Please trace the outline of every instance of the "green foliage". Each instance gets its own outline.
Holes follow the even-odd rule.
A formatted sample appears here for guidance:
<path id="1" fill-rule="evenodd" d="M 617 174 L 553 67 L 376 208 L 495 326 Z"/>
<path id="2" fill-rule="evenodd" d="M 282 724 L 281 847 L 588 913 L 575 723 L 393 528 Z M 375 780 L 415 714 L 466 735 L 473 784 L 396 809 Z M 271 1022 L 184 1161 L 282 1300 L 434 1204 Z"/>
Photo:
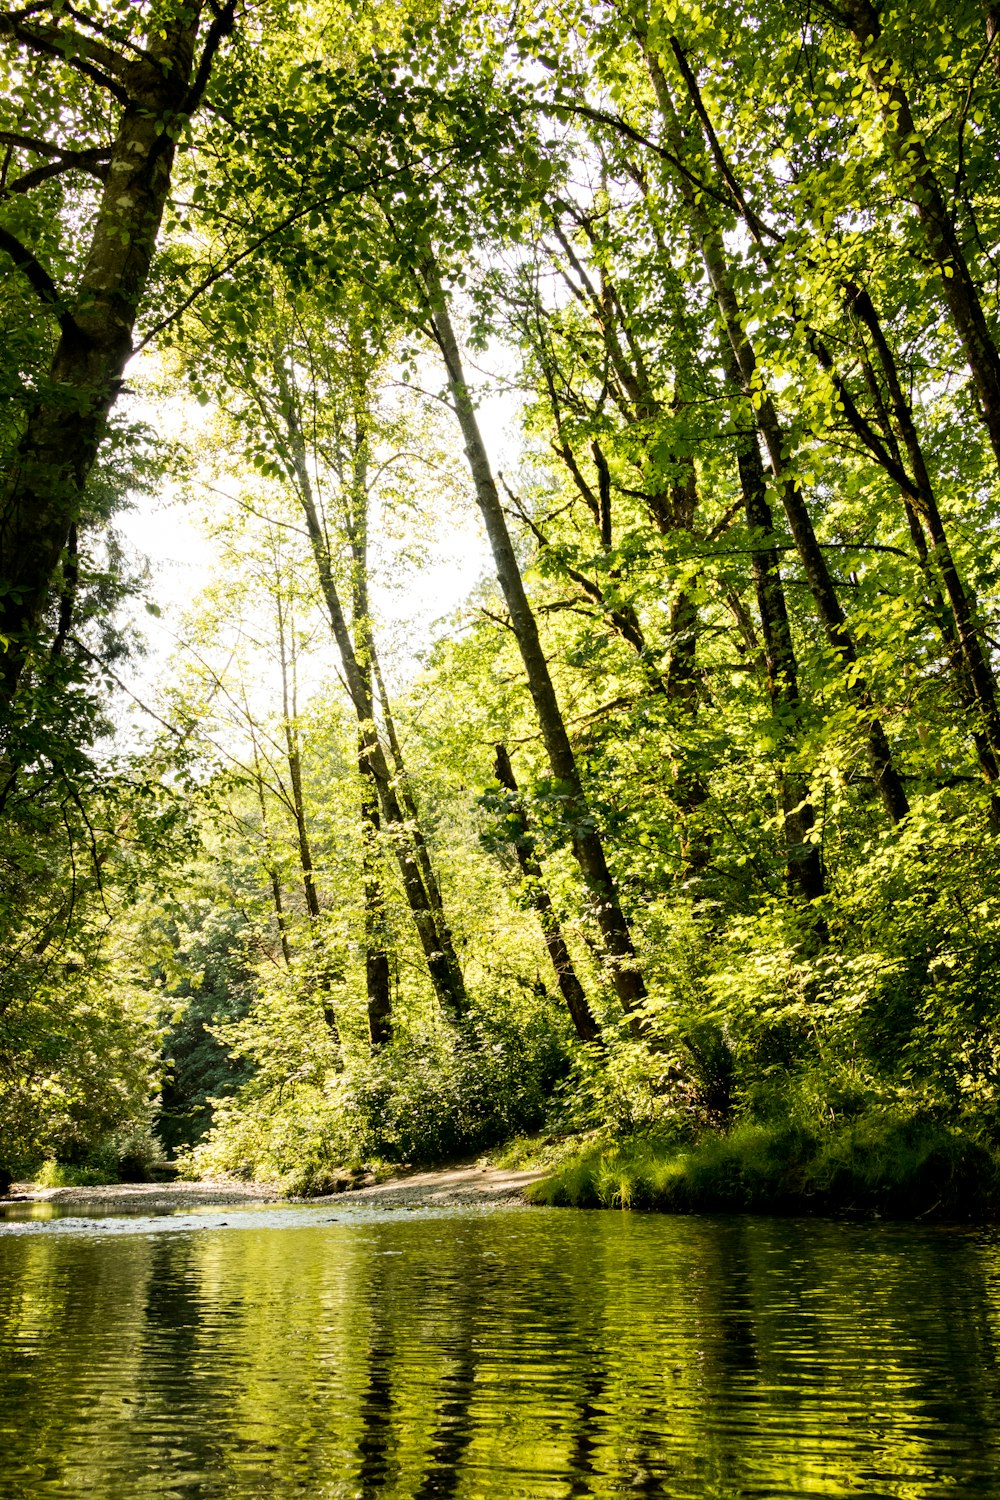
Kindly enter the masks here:
<path id="1" fill-rule="evenodd" d="M 813 1127 L 745 1122 L 722 1134 L 710 1133 L 689 1147 L 655 1137 L 639 1137 L 611 1146 L 595 1146 L 527 1190 L 533 1201 L 548 1205 L 684 1212 L 818 1213 L 970 1219 L 995 1218 L 1000 1187 L 1000 1144 L 994 1137 L 978 1135 L 936 1120 L 894 1111 L 871 1111 L 859 1120 Z"/>
<path id="2" fill-rule="evenodd" d="M 185 624 L 155 707 L 167 735 L 152 751 L 111 757 L 112 686 L 134 661 L 122 609 L 139 590 L 110 525 L 127 492 L 164 476 L 163 458 L 145 438 L 111 430 L 61 560 L 0 748 L 0 1165 L 124 1163 L 116 1133 L 142 1130 L 163 1077 L 158 1130 L 193 1170 L 260 1174 L 314 1192 L 363 1162 L 428 1162 L 482 1149 L 542 1121 L 554 1132 L 599 1132 L 600 1147 L 565 1179 L 572 1200 L 654 1206 L 921 1206 L 938 1176 L 950 1212 L 982 1168 L 971 1203 L 988 1205 L 1000 1117 L 998 697 L 1000 370 L 996 281 L 998 97 L 979 7 L 819 7 L 807 26 L 789 3 L 442 7 L 411 0 L 402 7 L 264 7 L 208 80 L 214 108 L 183 135 L 146 317 L 169 332 L 165 387 L 208 410 L 187 435 L 186 485 L 208 501 L 216 574 Z M 517 389 L 518 448 L 497 486 L 558 706 L 541 725 L 506 596 L 473 575 L 461 614 L 425 640 L 397 617 L 443 535 L 466 526 L 470 485 L 428 301 L 439 277 L 468 347 L 510 367 L 471 392 L 489 432 L 489 395 Z M 71 130 L 101 153 L 106 132 L 87 74 L 60 55 L 29 90 L 13 38 L 0 49 L 18 125 L 8 165 L 33 180 L 4 199 L 4 220 L 69 286 L 79 274 L 94 183 L 23 142 Z M 48 388 L 54 324 L 13 261 L 0 289 L 0 455 L 9 470 L 37 398 L 78 409 L 79 391 Z M 647 993 L 627 1017 L 606 935 L 609 889 L 581 837 L 598 834 Z M 454 1027 L 428 956 L 453 946 L 470 1014 Z M 561 999 L 568 966 L 601 1031 L 601 1043 L 575 1047 Z M 520 791 L 499 790 L 490 768 L 497 743 L 509 747 Z M 550 759 L 561 710 L 580 789 Z M 112 7 L 110 42 L 132 46 L 133 11 Z M 387 748 L 380 807 L 369 773 L 372 734 Z M 376 959 L 391 1040 L 371 1029 Z M 362 686 L 343 694 L 346 631 Z M 390 688 L 375 691 L 376 641 Z"/>
<path id="3" fill-rule="evenodd" d="M 88 1167 L 68 1166 L 50 1159 L 44 1162 L 40 1168 L 32 1174 L 34 1183 L 43 1188 L 69 1188 L 107 1185 L 117 1180 L 116 1176 L 98 1168 Z"/>
<path id="4" fill-rule="evenodd" d="M 457 1036 L 443 1030 L 352 1059 L 343 1070 L 316 1082 L 295 1083 L 290 1089 L 263 1091 L 255 1078 L 234 1101 L 215 1101 L 215 1123 L 207 1138 L 188 1158 L 184 1170 L 207 1175 L 219 1173 L 281 1182 L 289 1193 L 312 1194 L 332 1191 L 348 1169 L 379 1163 L 423 1165 L 458 1159 L 490 1147 L 541 1123 L 554 1076 L 565 1066 L 563 1054 L 544 1027 L 518 1031 L 501 1020 L 499 1026 L 487 1020 Z"/>
<path id="5" fill-rule="evenodd" d="M 98 1186 L 120 1182 L 132 1183 L 149 1181 L 163 1165 L 163 1147 L 153 1131 L 150 1119 L 131 1119 L 85 1145 L 77 1144 L 74 1161 L 49 1159 L 31 1173 L 32 1180 L 40 1186 L 49 1188 Z"/>
<path id="6" fill-rule="evenodd" d="M 56 796 L 44 773 L 22 778 L 21 792 L 34 781 L 37 798 L 22 815 L 8 815 L 3 860 L 7 875 L 3 933 L 4 971 L 0 1005 L 0 1161 L 14 1172 L 27 1169 L 49 1154 L 68 1164 L 84 1161 L 111 1134 L 147 1123 L 158 1080 L 161 1001 L 149 974 L 149 952 L 137 898 L 142 882 L 176 853 L 174 801 L 154 786 L 135 786 L 114 777 L 68 779 L 62 767 Z M 63 817 L 55 826 L 44 827 L 44 818 L 60 805 Z"/>
<path id="7" fill-rule="evenodd" d="M 183 978 L 171 988 L 175 1007 L 163 1040 L 165 1066 L 156 1121 L 157 1136 L 169 1153 L 192 1147 L 205 1135 L 212 1121 L 212 1099 L 228 1097 L 246 1080 L 252 1068 L 236 1060 L 212 1030 L 214 1026 L 240 1020 L 251 1004 L 253 977 L 245 947 L 245 920 L 234 912 L 196 906 L 187 912 L 182 950 L 176 926 L 174 960 L 182 970 L 190 970 L 193 978 Z"/>

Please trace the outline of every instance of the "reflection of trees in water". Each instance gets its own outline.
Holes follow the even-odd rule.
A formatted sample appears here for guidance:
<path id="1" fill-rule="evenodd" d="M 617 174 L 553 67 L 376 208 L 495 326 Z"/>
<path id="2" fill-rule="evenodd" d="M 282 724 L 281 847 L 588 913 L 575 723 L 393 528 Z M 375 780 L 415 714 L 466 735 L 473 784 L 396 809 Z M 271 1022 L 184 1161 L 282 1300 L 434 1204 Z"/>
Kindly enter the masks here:
<path id="1" fill-rule="evenodd" d="M 468 1447 L 478 1427 L 473 1400 L 476 1369 L 475 1344 L 481 1282 L 474 1237 L 459 1233 L 449 1244 L 434 1244 L 431 1260 L 420 1263 L 421 1239 L 406 1253 L 375 1264 L 367 1290 L 368 1331 L 363 1383 L 358 1409 L 357 1478 L 363 1500 L 397 1491 L 415 1500 L 456 1495 Z M 430 1428 L 426 1441 L 415 1440 L 414 1429 Z"/>
<path id="2" fill-rule="evenodd" d="M 994 1493 L 998 1411 L 996 1246 L 984 1235 L 898 1227 L 751 1221 L 663 1221 L 528 1215 L 324 1230 L 0 1242 L 0 1432 L 25 1435 L 6 1447 L 4 1497 L 35 1500 L 49 1488 L 122 1500 L 158 1493 L 290 1496 L 356 1494 L 367 1500 L 455 1500 L 470 1493 L 503 1500 L 514 1490 L 574 1500 L 606 1500 L 614 1494 L 687 1496 L 861 1486 L 889 1497 L 948 1482 L 968 1494 Z"/>
<path id="3" fill-rule="evenodd" d="M 137 1340 L 151 1267 L 150 1247 L 145 1240 L 129 1240 L 108 1257 L 102 1244 L 79 1238 L 40 1237 L 25 1242 L 0 1244 L 0 1300 L 11 1313 L 0 1325 L 0 1432 L 3 1436 L 3 1465 L 0 1489 L 6 1500 L 34 1500 L 42 1493 L 92 1494 L 104 1500 L 125 1500 L 128 1490 L 105 1482 L 107 1474 L 137 1468 L 135 1432 L 142 1419 L 141 1351 Z M 12 1249 L 17 1257 L 13 1265 L 6 1254 Z"/>
<path id="4" fill-rule="evenodd" d="M 481 1290 L 477 1253 L 468 1249 L 475 1236 L 458 1235 L 446 1244 L 427 1245 L 418 1234 L 404 1252 L 369 1259 L 362 1303 L 354 1298 L 354 1314 L 363 1307 L 364 1332 L 358 1327 L 352 1345 L 359 1355 L 351 1368 L 351 1389 L 358 1395 L 352 1468 L 361 1500 L 396 1494 L 411 1500 L 457 1495 L 466 1454 L 479 1425 L 474 1405 L 478 1303 Z"/>
<path id="5" fill-rule="evenodd" d="M 757 1379 L 760 1371 L 760 1357 L 747 1220 L 735 1220 L 724 1225 L 709 1240 L 705 1248 L 715 1248 L 715 1258 L 704 1284 L 706 1294 L 711 1289 L 717 1300 L 713 1310 L 717 1319 L 718 1336 L 713 1344 L 718 1379 L 723 1387 L 731 1389 L 734 1382 L 747 1383 L 749 1378 Z"/>
<path id="6" fill-rule="evenodd" d="M 660 1498 L 671 1493 L 665 1476 L 673 1469 L 667 1454 L 675 1415 L 668 1410 L 670 1391 L 665 1383 L 666 1369 L 678 1355 L 678 1300 L 687 1281 L 681 1266 L 648 1253 L 647 1221 L 617 1219 L 595 1222 L 575 1266 L 572 1304 L 562 1315 L 571 1331 L 573 1408 L 570 1417 L 571 1444 L 567 1459 L 569 1497 L 601 1497 L 621 1493 Z"/>
<path id="7" fill-rule="evenodd" d="M 705 1342 L 706 1405 L 700 1423 L 707 1435 L 705 1472 L 713 1483 L 770 1479 L 795 1492 L 810 1484 L 874 1484 L 885 1494 L 917 1493 L 907 1486 L 926 1482 L 967 1483 L 979 1494 L 983 1472 L 996 1471 L 996 1412 L 1000 1391 L 990 1363 L 993 1346 L 982 1242 L 947 1230 L 888 1225 L 739 1219 L 706 1225 L 704 1297 L 710 1288 L 718 1308 L 716 1336 Z M 714 1412 L 735 1417 L 725 1441 L 715 1436 Z"/>
<path id="8" fill-rule="evenodd" d="M 444 1500 L 457 1494 L 463 1461 L 476 1430 L 473 1402 L 476 1369 L 475 1332 L 478 1316 L 477 1278 L 471 1274 L 460 1279 L 456 1285 L 453 1312 L 453 1331 L 446 1347 L 451 1366 L 444 1374 L 435 1407 L 434 1425 L 425 1462 L 426 1466 L 418 1488 L 413 1491 L 414 1500 Z"/>
<path id="9" fill-rule="evenodd" d="M 204 1296 L 197 1238 L 164 1234 L 150 1241 L 150 1266 L 140 1339 L 141 1361 L 140 1385 L 147 1395 L 143 1426 L 160 1431 L 171 1440 L 175 1487 L 181 1487 L 186 1479 L 195 1485 L 226 1467 L 236 1442 L 232 1377 L 219 1338 L 220 1326 L 241 1308 L 239 1296 L 216 1285 L 210 1300 Z"/>
<path id="10" fill-rule="evenodd" d="M 392 1367 L 395 1343 L 387 1324 L 388 1309 L 384 1306 L 386 1292 L 383 1278 L 377 1270 L 378 1262 L 373 1262 L 368 1303 L 369 1328 L 366 1358 L 366 1382 L 362 1391 L 358 1412 L 360 1432 L 357 1448 L 360 1494 L 364 1500 L 372 1500 L 383 1492 L 389 1476 L 392 1441 Z"/>
<path id="11" fill-rule="evenodd" d="M 604 1416 L 602 1405 L 606 1392 L 606 1369 L 598 1351 L 594 1351 L 590 1365 L 585 1368 L 574 1405 L 572 1440 L 568 1461 L 570 1482 L 569 1497 L 581 1497 L 593 1495 L 592 1481 L 598 1471 L 596 1460 L 600 1445 L 598 1426 Z"/>

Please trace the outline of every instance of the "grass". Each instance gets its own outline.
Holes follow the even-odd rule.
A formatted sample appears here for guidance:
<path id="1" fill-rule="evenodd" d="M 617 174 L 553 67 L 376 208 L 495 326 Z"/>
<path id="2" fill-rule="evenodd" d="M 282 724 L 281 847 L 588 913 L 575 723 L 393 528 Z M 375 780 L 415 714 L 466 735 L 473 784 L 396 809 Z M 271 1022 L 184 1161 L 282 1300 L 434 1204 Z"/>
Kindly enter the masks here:
<path id="1" fill-rule="evenodd" d="M 33 1176 L 35 1185 L 47 1188 L 104 1186 L 115 1183 L 119 1180 L 115 1174 L 93 1167 L 80 1167 L 67 1165 L 53 1160 L 47 1160 Z"/>
<path id="2" fill-rule="evenodd" d="M 600 1142 L 606 1145 L 608 1141 L 608 1130 L 592 1130 L 584 1134 L 567 1135 L 561 1134 L 538 1134 L 517 1136 L 481 1156 L 478 1160 L 480 1164 L 497 1167 L 513 1171 L 534 1169 L 553 1170 L 575 1160 L 584 1148 L 592 1151 L 593 1143 Z"/>
<path id="3" fill-rule="evenodd" d="M 548 1205 L 681 1212 L 727 1212 L 878 1215 L 897 1218 L 933 1217 L 981 1220 L 1000 1217 L 1000 1150 L 987 1136 L 933 1120 L 879 1113 L 812 1129 L 772 1123 L 742 1122 L 728 1131 L 707 1133 L 690 1145 L 643 1136 L 595 1143 L 576 1154 L 527 1191 L 534 1202 Z"/>

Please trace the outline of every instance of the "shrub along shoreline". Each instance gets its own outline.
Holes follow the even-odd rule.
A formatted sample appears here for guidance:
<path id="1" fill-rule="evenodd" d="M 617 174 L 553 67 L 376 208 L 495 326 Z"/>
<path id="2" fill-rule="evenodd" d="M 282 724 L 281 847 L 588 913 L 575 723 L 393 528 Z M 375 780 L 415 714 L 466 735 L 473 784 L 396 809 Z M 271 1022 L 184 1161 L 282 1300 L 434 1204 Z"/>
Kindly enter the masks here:
<path id="1" fill-rule="evenodd" d="M 649 1135 L 594 1141 L 562 1160 L 548 1176 L 526 1189 L 529 1200 L 537 1205 L 685 1213 L 737 1213 L 863 1217 L 988 1222 L 1000 1218 L 1000 1147 L 985 1126 L 887 1114 L 831 1123 L 818 1129 L 774 1123 L 740 1122 L 727 1131 L 709 1131 L 688 1142 Z"/>

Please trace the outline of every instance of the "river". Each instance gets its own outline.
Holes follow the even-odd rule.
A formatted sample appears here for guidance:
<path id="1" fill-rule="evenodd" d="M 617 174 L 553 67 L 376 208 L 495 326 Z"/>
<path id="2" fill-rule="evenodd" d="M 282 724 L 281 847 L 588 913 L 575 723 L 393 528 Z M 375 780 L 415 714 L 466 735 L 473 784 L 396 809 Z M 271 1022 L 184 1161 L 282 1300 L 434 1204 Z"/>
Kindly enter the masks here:
<path id="1" fill-rule="evenodd" d="M 412 1500 L 664 1496 L 679 1500 L 827 1495 L 860 1497 L 1000 1496 L 1000 1239 L 994 1230 L 741 1218 L 684 1218 L 515 1208 L 377 1212 L 325 1204 L 104 1221 L 0 1222 L 0 1491 L 9 1500 L 55 1495 L 120 1500 L 310 1496 L 312 1500 Z"/>

